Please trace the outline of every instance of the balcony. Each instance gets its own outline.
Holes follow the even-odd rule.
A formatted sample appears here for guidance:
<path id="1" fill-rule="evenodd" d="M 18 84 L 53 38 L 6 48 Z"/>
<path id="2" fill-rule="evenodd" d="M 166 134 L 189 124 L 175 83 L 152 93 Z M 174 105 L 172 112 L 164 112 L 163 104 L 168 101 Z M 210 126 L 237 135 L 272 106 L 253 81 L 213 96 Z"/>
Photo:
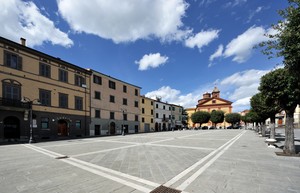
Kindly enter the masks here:
<path id="1" fill-rule="evenodd" d="M 21 100 L 12 99 L 4 98 L 0 97 L 0 107 L 10 107 L 23 108 L 27 108 L 28 110 L 29 106 L 29 103 L 22 103 Z"/>

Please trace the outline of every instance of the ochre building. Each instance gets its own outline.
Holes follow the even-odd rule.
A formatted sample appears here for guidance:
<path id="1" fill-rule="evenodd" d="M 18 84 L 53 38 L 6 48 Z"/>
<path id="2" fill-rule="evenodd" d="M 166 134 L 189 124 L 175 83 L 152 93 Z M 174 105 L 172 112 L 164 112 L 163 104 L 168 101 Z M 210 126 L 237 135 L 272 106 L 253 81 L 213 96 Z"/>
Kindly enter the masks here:
<path id="1" fill-rule="evenodd" d="M 215 110 L 222 110 L 225 114 L 226 115 L 228 113 L 232 113 L 232 102 L 224 99 L 220 98 L 220 92 L 218 88 L 216 86 L 211 93 L 207 93 L 209 92 L 203 94 L 203 98 L 199 100 L 198 99 L 198 103 L 196 107 L 196 111 L 204 111 L 211 112 Z M 231 125 L 225 121 L 222 123 L 217 124 L 217 127 L 226 127 Z M 202 124 L 202 126 L 210 126 L 214 125 L 210 122 L 206 124 Z"/>

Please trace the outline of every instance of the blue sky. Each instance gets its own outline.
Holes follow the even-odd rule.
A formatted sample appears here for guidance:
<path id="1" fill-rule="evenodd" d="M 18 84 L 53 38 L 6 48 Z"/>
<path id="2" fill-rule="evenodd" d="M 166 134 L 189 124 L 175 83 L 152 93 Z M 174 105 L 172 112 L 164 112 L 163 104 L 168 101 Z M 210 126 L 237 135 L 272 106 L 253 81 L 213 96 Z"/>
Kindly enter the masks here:
<path id="1" fill-rule="evenodd" d="M 159 96 L 164 101 L 182 105 L 186 107 L 194 107 L 204 92 L 211 92 L 216 84 L 221 91 L 221 97 L 233 102 L 234 111 L 240 111 L 249 108 L 249 98 L 256 93 L 260 77 L 282 62 L 280 58 L 269 60 L 261 54 L 260 49 L 252 49 L 255 45 L 262 41 L 266 40 L 265 33 L 277 33 L 270 27 L 280 19 L 276 11 L 287 7 L 287 1 L 253 0 L 112 0 L 55 0 L 50 1 L 42 0 L 23 1 L 19 0 L 5 0 L 0 2 L 1 11 L 0 16 L 0 36 L 19 42 L 19 37 L 27 38 L 27 45 L 33 48 L 85 68 L 90 68 L 138 86 L 142 87 L 141 94 L 151 97 Z"/>

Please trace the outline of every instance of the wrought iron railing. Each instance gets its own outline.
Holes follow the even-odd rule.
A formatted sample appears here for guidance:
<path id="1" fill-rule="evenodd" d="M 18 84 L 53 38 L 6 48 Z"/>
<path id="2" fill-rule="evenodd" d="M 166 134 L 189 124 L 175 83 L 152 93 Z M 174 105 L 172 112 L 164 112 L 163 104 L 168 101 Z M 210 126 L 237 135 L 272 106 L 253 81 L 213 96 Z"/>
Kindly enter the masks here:
<path id="1" fill-rule="evenodd" d="M 21 100 L 12 99 L 4 98 L 0 97 L 0 106 L 12 107 L 25 108 L 29 108 L 30 104 L 28 103 L 21 102 Z"/>

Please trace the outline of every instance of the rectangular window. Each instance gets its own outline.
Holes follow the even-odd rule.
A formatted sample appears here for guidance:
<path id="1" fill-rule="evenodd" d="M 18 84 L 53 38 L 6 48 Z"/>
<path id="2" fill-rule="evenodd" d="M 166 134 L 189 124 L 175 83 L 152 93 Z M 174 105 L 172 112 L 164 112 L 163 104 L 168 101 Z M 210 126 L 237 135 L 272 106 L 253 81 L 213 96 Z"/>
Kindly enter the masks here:
<path id="1" fill-rule="evenodd" d="M 151 105 L 153 105 L 153 101 L 151 101 Z"/>
<path id="2" fill-rule="evenodd" d="M 175 107 L 172 107 L 172 111 L 175 111 Z"/>
<path id="3" fill-rule="evenodd" d="M 59 69 L 59 81 L 64 82 L 66 82 L 67 84 L 68 80 L 68 72 L 65 70 Z"/>
<path id="4" fill-rule="evenodd" d="M 159 118 L 159 114 L 157 112 L 156 114 L 156 118 Z"/>
<path id="5" fill-rule="evenodd" d="M 95 113 L 95 118 L 100 118 L 100 110 L 97 110 L 96 108 Z"/>
<path id="6" fill-rule="evenodd" d="M 114 119 L 114 112 L 110 112 L 110 119 Z"/>
<path id="7" fill-rule="evenodd" d="M 138 96 L 138 91 L 139 90 L 135 89 L 135 95 Z"/>
<path id="8" fill-rule="evenodd" d="M 146 113 L 145 112 L 145 109 L 143 107 L 142 109 L 142 114 Z"/>
<path id="9" fill-rule="evenodd" d="M 138 107 L 138 101 L 135 101 L 134 106 L 137 107 Z"/>
<path id="10" fill-rule="evenodd" d="M 85 84 L 85 78 L 79 75 L 75 74 L 75 85 L 80 86 L 80 87 Z"/>
<path id="11" fill-rule="evenodd" d="M 175 115 L 172 115 L 172 120 L 175 120 Z"/>
<path id="12" fill-rule="evenodd" d="M 76 120 L 75 123 L 75 128 L 77 129 L 81 129 L 81 121 L 80 120 Z"/>
<path id="13" fill-rule="evenodd" d="M 39 92 L 39 98 L 41 105 L 47 106 L 51 106 L 51 91 L 47 90 L 40 89 Z"/>
<path id="14" fill-rule="evenodd" d="M 151 123 L 153 123 L 153 118 L 151 118 Z"/>
<path id="15" fill-rule="evenodd" d="M 151 109 L 151 115 L 153 115 L 153 109 Z"/>
<path id="16" fill-rule="evenodd" d="M 123 120 L 127 120 L 127 114 L 123 114 Z"/>
<path id="17" fill-rule="evenodd" d="M 123 98 L 123 105 L 127 105 L 127 99 L 125 98 Z"/>
<path id="18" fill-rule="evenodd" d="M 138 121 L 138 115 L 135 115 L 135 121 Z"/>
<path id="19" fill-rule="evenodd" d="M 144 124 L 145 120 L 144 117 L 142 117 L 142 121 Z"/>
<path id="20" fill-rule="evenodd" d="M 158 108 L 158 104 L 156 104 L 156 108 Z"/>
<path id="21" fill-rule="evenodd" d="M 84 98 L 80 97 L 75 96 L 75 109 L 78 110 L 83 110 L 83 99 Z"/>
<path id="22" fill-rule="evenodd" d="M 48 129 L 49 127 L 49 118 L 46 118 L 42 117 L 41 120 L 41 128 L 44 129 Z"/>
<path id="23" fill-rule="evenodd" d="M 42 63 L 40 63 L 40 76 L 43 76 L 49 78 L 51 77 L 51 70 L 50 65 Z"/>
<path id="24" fill-rule="evenodd" d="M 115 103 L 115 96 L 111 95 L 110 96 L 110 101 L 111 103 Z"/>
<path id="25" fill-rule="evenodd" d="M 163 104 L 163 109 L 165 109 L 165 106 Z"/>
<path id="26" fill-rule="evenodd" d="M 145 103 L 143 98 L 142 100 L 142 104 L 144 104 Z"/>
<path id="27" fill-rule="evenodd" d="M 116 89 L 116 85 L 114 81 L 109 80 L 109 88 L 114 89 Z"/>
<path id="28" fill-rule="evenodd" d="M 8 99 L 21 100 L 21 86 L 19 85 L 4 83 L 3 84 L 3 98 Z"/>
<path id="29" fill-rule="evenodd" d="M 59 93 L 59 107 L 62 108 L 68 108 L 68 95 L 67 94 Z"/>
<path id="30" fill-rule="evenodd" d="M 4 51 L 4 65 L 9 67 L 12 68 L 19 70 L 22 70 L 22 57 L 21 57 L 16 54 L 10 52 Z"/>
<path id="31" fill-rule="evenodd" d="M 93 81 L 95 84 L 102 85 L 102 77 L 95 75 L 93 75 Z"/>
<path id="32" fill-rule="evenodd" d="M 95 91 L 94 95 L 95 93 L 95 99 L 99 99 L 100 101 L 101 97 L 101 92 L 97 91 Z"/>
<path id="33" fill-rule="evenodd" d="M 127 91 L 127 86 L 123 85 L 123 92 L 126 93 Z"/>

